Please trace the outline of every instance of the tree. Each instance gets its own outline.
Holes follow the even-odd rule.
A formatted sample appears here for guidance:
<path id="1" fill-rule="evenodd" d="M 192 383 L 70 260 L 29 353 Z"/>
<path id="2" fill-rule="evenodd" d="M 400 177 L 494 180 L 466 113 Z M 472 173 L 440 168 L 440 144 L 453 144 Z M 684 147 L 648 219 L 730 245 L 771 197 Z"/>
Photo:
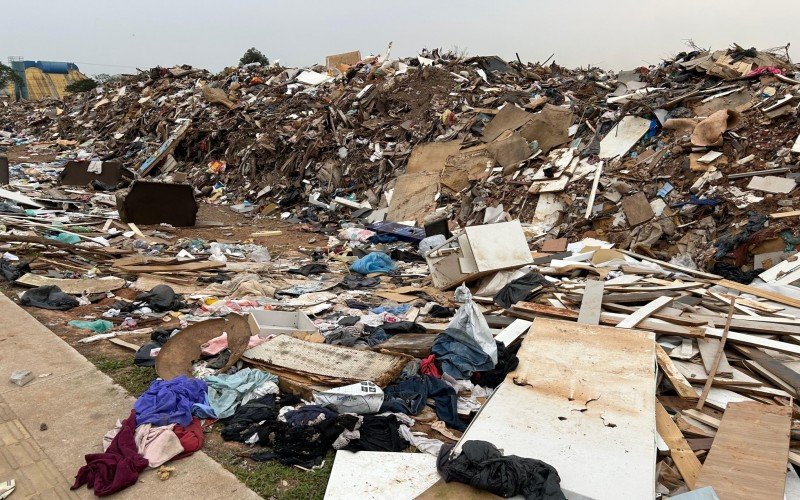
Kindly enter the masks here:
<path id="1" fill-rule="evenodd" d="M 0 89 L 5 88 L 9 83 L 13 82 L 18 83 L 20 79 L 19 75 L 10 67 L 0 62 Z"/>
<path id="2" fill-rule="evenodd" d="M 66 91 L 72 93 L 80 93 L 90 91 L 98 86 L 98 82 L 93 79 L 89 78 L 78 80 L 66 86 Z"/>
<path id="3" fill-rule="evenodd" d="M 267 66 L 269 62 L 268 58 L 261 52 L 254 47 L 251 47 L 245 51 L 244 55 L 241 57 L 239 65 L 241 66 L 252 63 L 259 63 L 263 66 Z"/>

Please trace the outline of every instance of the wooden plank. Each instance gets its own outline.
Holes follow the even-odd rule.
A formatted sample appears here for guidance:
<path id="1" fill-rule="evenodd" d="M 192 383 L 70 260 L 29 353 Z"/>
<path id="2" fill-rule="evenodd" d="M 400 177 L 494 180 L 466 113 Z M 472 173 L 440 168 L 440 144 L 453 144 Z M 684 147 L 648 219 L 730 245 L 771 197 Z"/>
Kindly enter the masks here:
<path id="1" fill-rule="evenodd" d="M 408 334 L 394 335 L 388 340 L 375 347 L 374 350 L 384 350 L 413 356 L 417 358 L 424 358 L 429 355 L 433 344 L 438 335 L 429 333 L 413 334 Z"/>
<path id="2" fill-rule="evenodd" d="M 769 349 L 788 354 L 796 355 L 800 356 L 800 345 L 787 343 L 766 338 L 756 335 L 745 334 L 736 332 L 729 332 L 728 337 L 728 342 L 754 347 Z M 712 338 L 721 338 L 721 334 L 718 330 L 711 328 L 705 328 L 705 336 Z"/>
<path id="3" fill-rule="evenodd" d="M 110 277 L 90 279 L 70 279 L 52 278 L 45 276 L 27 273 L 15 281 L 15 283 L 26 286 L 35 287 L 52 285 L 56 285 L 64 292 L 69 294 L 96 293 L 104 293 L 114 291 L 125 287 L 125 279 L 116 277 Z"/>
<path id="4" fill-rule="evenodd" d="M 690 275 L 708 279 L 720 279 L 720 276 L 676 265 L 630 251 L 621 249 L 620 251 L 625 254 L 640 260 L 643 260 L 655 263 L 666 269 L 677 271 Z"/>
<path id="5" fill-rule="evenodd" d="M 577 320 L 579 313 L 573 310 L 540 304 L 525 302 L 518 302 L 510 310 L 506 310 L 504 314 L 520 318 L 532 320 L 538 316 L 550 316 L 573 321 Z M 639 323 L 638 329 L 648 330 L 660 333 L 693 338 L 706 336 L 703 329 L 686 327 L 648 318 Z M 600 321 L 602 325 L 616 326 L 626 315 L 618 315 L 611 313 L 601 313 Z"/>
<path id="6" fill-rule="evenodd" d="M 603 281 L 595 280 L 587 280 L 578 317 L 578 323 L 593 325 L 598 325 L 600 321 L 600 317 L 602 308 L 604 285 Z"/>
<path id="7" fill-rule="evenodd" d="M 795 393 L 800 392 L 800 374 L 779 362 L 766 353 L 758 349 L 742 346 L 733 346 L 739 351 L 752 360 L 771 373 L 776 377 L 782 380 L 790 386 Z"/>
<path id="8" fill-rule="evenodd" d="M 666 305 L 673 300 L 672 297 L 666 296 L 662 296 L 655 299 L 644 306 L 643 306 L 633 313 L 624 318 L 621 322 L 616 325 L 619 328 L 635 328 L 639 323 L 650 315 Z"/>
<path id="9" fill-rule="evenodd" d="M 716 429 L 719 428 L 720 423 L 720 419 L 714 417 L 701 412 L 695 409 L 689 409 L 687 410 L 683 410 L 682 413 L 704 424 Z"/>
<path id="10" fill-rule="evenodd" d="M 705 367 L 706 373 L 710 373 L 714 358 L 719 349 L 719 345 L 720 341 L 716 339 L 707 339 L 697 339 L 698 345 L 703 366 Z M 731 367 L 723 351 L 723 353 L 720 359 L 720 362 L 717 368 L 717 377 L 725 377 L 729 378 L 733 376 Z"/>
<path id="11" fill-rule="evenodd" d="M 707 396 L 712 386 L 714 378 L 720 363 L 721 358 L 723 355 L 724 347 L 729 334 L 730 324 L 735 306 L 735 299 L 733 299 L 730 305 L 726 324 L 723 331 L 720 343 L 708 373 L 708 379 L 706 382 L 696 407 L 698 410 L 702 408 L 705 402 Z"/>
<path id="12" fill-rule="evenodd" d="M 675 366 L 672 361 L 664 350 L 660 345 L 656 344 L 656 352 L 658 364 L 661 369 L 667 377 L 675 390 L 681 398 L 688 399 L 695 402 L 697 395 L 691 385 Z"/>
<path id="13" fill-rule="evenodd" d="M 717 281 L 718 285 L 752 295 L 800 309 L 800 299 L 797 299 L 774 292 L 739 283 L 725 279 Z"/>
<path id="14" fill-rule="evenodd" d="M 699 319 L 693 319 L 686 316 L 678 316 L 666 311 L 667 309 L 672 310 L 672 308 L 663 308 L 663 309 L 651 314 L 649 317 L 681 325 L 698 327 L 708 325 L 707 321 Z M 617 304 L 604 303 L 603 307 L 608 310 L 618 312 L 632 313 L 636 311 L 636 308 Z"/>
<path id="15" fill-rule="evenodd" d="M 769 382 L 786 392 L 793 398 L 797 399 L 800 394 L 790 385 L 776 376 L 771 372 L 758 363 L 748 359 L 741 360 L 745 366 L 755 373 L 756 373 L 764 378 Z"/>
<path id="16" fill-rule="evenodd" d="M 785 486 L 785 474 L 789 451 L 792 408 L 788 407 L 755 403 L 730 403 L 723 416 L 712 447 L 709 452 L 696 483 L 697 487 L 712 486 L 721 499 L 748 500 L 755 498 L 772 499 L 782 499 Z"/>
<path id="17" fill-rule="evenodd" d="M 684 437 L 666 410 L 660 402 L 656 402 L 656 425 L 659 434 L 670 448 L 670 454 L 689 489 L 694 489 L 701 470 L 701 464 Z"/>
<path id="18" fill-rule="evenodd" d="M 177 128 L 158 149 L 155 153 L 146 159 L 138 169 L 138 172 L 141 177 L 145 176 L 173 151 L 188 130 L 192 120 L 187 120 Z"/>
<path id="19" fill-rule="evenodd" d="M 800 335 L 800 327 L 796 324 L 791 324 L 769 323 L 764 321 L 741 319 L 734 317 L 731 322 L 731 329 L 735 331 L 742 331 L 774 335 Z M 723 327 L 725 323 L 725 318 L 718 316 L 695 314 L 687 314 L 688 317 L 699 320 L 710 321 L 717 327 Z"/>
<path id="20" fill-rule="evenodd" d="M 561 478 L 561 486 L 568 498 L 582 496 L 600 499 L 625 498 L 653 498 L 655 494 L 656 433 L 655 428 L 655 358 L 653 334 L 635 330 L 627 330 L 540 318 L 536 318 L 518 353 L 519 367 L 509 374 L 473 420 L 460 441 L 485 440 L 504 450 L 505 454 L 540 459 L 555 467 Z"/>
<path id="21" fill-rule="evenodd" d="M 499 334 L 495 336 L 495 340 L 502 343 L 507 346 L 511 345 L 513 342 L 529 329 L 532 323 L 533 322 L 521 319 L 515 319 L 512 323 L 502 330 Z"/>
<path id="22" fill-rule="evenodd" d="M 594 175 L 592 185 L 588 199 L 587 204 L 587 208 L 585 214 L 585 219 L 589 219 L 591 216 L 594 203 L 596 196 L 597 191 L 603 168 L 603 161 L 598 162 Z"/>

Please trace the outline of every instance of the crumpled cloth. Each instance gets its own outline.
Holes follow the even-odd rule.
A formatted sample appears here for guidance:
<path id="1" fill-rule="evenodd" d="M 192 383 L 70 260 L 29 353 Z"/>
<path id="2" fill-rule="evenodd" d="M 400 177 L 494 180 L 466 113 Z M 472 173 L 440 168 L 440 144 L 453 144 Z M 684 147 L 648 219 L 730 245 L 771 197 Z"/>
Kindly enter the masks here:
<path id="1" fill-rule="evenodd" d="M 565 500 L 566 498 L 560 488 L 560 478 L 555 468 L 543 461 L 511 455 L 505 456 L 490 442 L 473 440 L 465 442 L 462 446 L 461 454 L 456 457 L 451 457 L 452 445 L 444 445 L 437 460 L 437 469 L 445 482 L 457 481 L 505 498 L 522 495 L 527 499 L 548 500 Z"/>
<path id="2" fill-rule="evenodd" d="M 203 355 L 210 356 L 217 355 L 228 347 L 227 333 L 223 332 L 221 335 L 212 339 L 201 346 Z M 248 349 L 255 347 L 266 341 L 266 338 L 263 338 L 258 335 L 254 335 L 249 338 L 248 345 Z"/>
<path id="3" fill-rule="evenodd" d="M 495 364 L 488 354 L 472 343 L 466 343 L 462 341 L 466 336 L 463 331 L 448 327 L 443 333 L 438 335 L 432 347 L 431 351 L 441 363 L 443 372 L 457 379 L 469 379 L 474 372 L 493 370 Z"/>
<path id="4" fill-rule="evenodd" d="M 130 416 L 124 421 L 120 423 L 120 430 L 111 441 L 105 452 L 85 455 L 86 465 L 80 468 L 70 489 L 77 489 L 84 485 L 93 490 L 96 496 L 100 497 L 107 496 L 122 490 L 136 483 L 140 472 L 147 468 L 149 462 L 138 451 L 135 439 L 135 430 L 137 423 L 135 411 L 132 411 Z"/>
<path id="5" fill-rule="evenodd" d="M 269 373 L 256 369 L 247 368 L 230 375 L 223 374 L 207 377 L 206 382 L 208 386 L 208 405 L 213 413 L 212 417 L 222 419 L 232 416 L 249 393 L 253 392 L 268 383 L 276 384 L 279 378 Z M 200 409 L 199 404 L 195 409 Z M 203 408 L 207 412 L 207 408 Z"/>
<path id="6" fill-rule="evenodd" d="M 186 426 L 192 422 L 192 408 L 194 404 L 203 403 L 206 399 L 207 386 L 204 381 L 197 379 L 191 379 L 182 375 L 171 380 L 154 380 L 146 392 L 137 399 L 134 405 L 138 424 L 151 423 L 161 427 L 173 423 Z"/>

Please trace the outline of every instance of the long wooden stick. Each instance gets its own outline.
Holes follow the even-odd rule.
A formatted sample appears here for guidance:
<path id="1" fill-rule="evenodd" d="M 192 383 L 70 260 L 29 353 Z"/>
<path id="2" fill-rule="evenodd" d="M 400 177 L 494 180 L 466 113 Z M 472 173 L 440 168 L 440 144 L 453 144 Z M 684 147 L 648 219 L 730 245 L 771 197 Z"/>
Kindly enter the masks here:
<path id="1" fill-rule="evenodd" d="M 720 342 L 709 372 L 707 379 L 695 409 L 699 410 L 703 408 L 705 401 L 712 386 L 714 378 L 718 369 L 720 361 L 722 357 L 729 331 L 735 307 L 736 297 L 732 297 L 726 322 Z"/>

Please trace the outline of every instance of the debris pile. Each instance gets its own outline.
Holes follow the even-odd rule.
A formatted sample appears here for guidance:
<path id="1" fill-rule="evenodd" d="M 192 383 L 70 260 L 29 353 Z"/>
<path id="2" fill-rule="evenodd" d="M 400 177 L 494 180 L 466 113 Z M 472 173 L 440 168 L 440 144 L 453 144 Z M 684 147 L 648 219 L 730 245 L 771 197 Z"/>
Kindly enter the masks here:
<path id="1" fill-rule="evenodd" d="M 800 258 L 797 225 L 798 69 L 781 50 L 761 51 L 734 46 L 728 50 L 684 52 L 657 66 L 619 73 L 426 52 L 413 59 L 332 55 L 325 66 L 302 69 L 248 65 L 214 75 L 189 67 L 153 70 L 63 102 L 13 103 L 0 112 L 1 141 L 12 156 L 10 186 L 0 190 L 2 276 L 21 290 L 19 303 L 49 318 L 83 349 L 112 342 L 137 366 L 154 367 L 157 377 L 108 436 L 105 454 L 89 455 L 75 482 L 106 495 L 135 483 L 139 473 L 162 464 L 203 447 L 203 426 L 211 426 L 241 457 L 318 470 L 336 449 L 326 497 L 441 498 L 475 494 L 475 487 L 502 496 L 620 498 L 679 497 L 692 489 L 710 498 L 777 497 L 797 487 L 800 446 L 794 439 L 800 383 Z M 222 209 L 237 222 L 214 222 L 209 208 Z M 144 446 L 158 434 L 169 452 Z M 20 371 L 13 381 L 23 385 L 33 374 Z M 291 249 L 275 241 L 294 234 Z"/>

